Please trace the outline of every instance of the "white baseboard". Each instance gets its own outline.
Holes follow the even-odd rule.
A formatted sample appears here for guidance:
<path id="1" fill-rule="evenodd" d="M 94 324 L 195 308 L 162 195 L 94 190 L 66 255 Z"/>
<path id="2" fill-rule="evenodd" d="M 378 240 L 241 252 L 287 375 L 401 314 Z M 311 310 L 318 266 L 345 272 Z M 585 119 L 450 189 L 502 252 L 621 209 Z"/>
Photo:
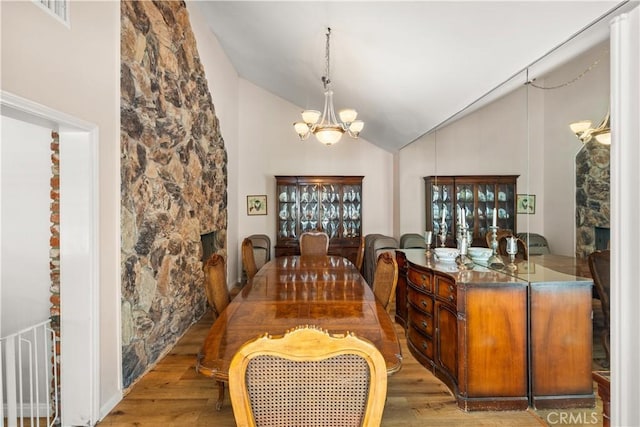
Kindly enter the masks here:
<path id="1" fill-rule="evenodd" d="M 122 390 L 115 393 L 101 406 L 99 416 L 99 421 L 105 418 L 116 406 L 123 398 Z"/>

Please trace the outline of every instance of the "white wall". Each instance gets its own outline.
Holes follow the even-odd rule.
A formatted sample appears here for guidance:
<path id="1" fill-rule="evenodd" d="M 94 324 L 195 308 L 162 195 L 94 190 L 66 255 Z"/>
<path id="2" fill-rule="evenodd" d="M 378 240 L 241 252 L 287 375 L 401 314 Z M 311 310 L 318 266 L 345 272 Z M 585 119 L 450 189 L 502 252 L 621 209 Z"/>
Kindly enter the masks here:
<path id="1" fill-rule="evenodd" d="M 0 232 L 2 249 L 0 289 L 1 336 L 5 336 L 48 319 L 50 303 L 49 250 L 50 226 L 51 130 L 7 117 L 1 116 L 2 139 L 1 154 L 2 163 L 0 168 L 1 178 L 0 205 L 2 209 Z"/>
<path id="2" fill-rule="evenodd" d="M 100 392 L 100 411 L 103 416 L 121 397 L 121 378 L 119 367 L 121 347 L 119 339 L 120 239 L 119 212 L 120 208 L 119 135 L 119 93 L 120 3 L 109 1 L 70 2 L 71 27 L 67 28 L 30 1 L 0 2 L 1 11 L 2 69 L 1 86 L 3 90 L 88 122 L 98 124 L 99 192 L 100 217 L 99 230 L 100 254 L 99 282 L 100 286 Z"/>

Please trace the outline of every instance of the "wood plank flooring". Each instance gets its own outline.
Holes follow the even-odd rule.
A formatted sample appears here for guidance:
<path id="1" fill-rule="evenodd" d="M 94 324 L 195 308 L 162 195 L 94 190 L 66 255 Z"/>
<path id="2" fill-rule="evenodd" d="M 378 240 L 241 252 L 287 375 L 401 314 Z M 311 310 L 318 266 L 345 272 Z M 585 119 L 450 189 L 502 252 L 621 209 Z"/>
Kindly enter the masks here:
<path id="1" fill-rule="evenodd" d="M 213 321 L 209 314 L 190 328 L 169 354 L 158 363 L 155 368 L 133 385 L 127 395 L 98 426 L 132 426 L 235 426 L 231 405 L 227 395 L 222 411 L 216 411 L 217 389 L 215 382 L 195 372 L 195 357 Z M 542 411 L 464 412 L 458 409 L 454 399 L 445 386 L 414 359 L 407 349 L 403 329 L 396 325 L 401 341 L 404 359 L 402 369 L 390 377 L 388 383 L 388 396 L 383 418 L 382 426 L 417 426 L 455 427 L 460 426 L 549 426 L 553 425 L 572 426 L 585 426 L 602 425 L 602 403 L 598 398 L 596 408 L 556 411 Z M 596 360 L 593 370 L 601 368 Z M 599 332 L 594 330 L 594 336 L 599 338 Z M 594 357 L 598 351 L 601 356 L 601 350 L 594 350 Z"/>

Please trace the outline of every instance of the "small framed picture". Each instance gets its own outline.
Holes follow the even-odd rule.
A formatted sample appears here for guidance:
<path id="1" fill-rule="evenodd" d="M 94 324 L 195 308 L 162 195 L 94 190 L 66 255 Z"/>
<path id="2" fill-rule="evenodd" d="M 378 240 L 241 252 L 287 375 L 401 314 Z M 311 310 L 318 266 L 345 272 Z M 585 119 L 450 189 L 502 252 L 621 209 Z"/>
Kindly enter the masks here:
<path id="1" fill-rule="evenodd" d="M 247 195 L 247 215 L 267 215 L 267 195 Z"/>
<path id="2" fill-rule="evenodd" d="M 517 194 L 517 214 L 535 214 L 535 201 L 536 196 L 527 194 Z"/>

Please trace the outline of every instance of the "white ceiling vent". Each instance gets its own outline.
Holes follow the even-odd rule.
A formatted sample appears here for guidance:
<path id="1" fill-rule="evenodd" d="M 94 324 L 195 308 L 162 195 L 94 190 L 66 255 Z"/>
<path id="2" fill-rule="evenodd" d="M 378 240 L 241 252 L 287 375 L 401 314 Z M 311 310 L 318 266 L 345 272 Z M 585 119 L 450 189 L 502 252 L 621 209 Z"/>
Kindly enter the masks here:
<path id="1" fill-rule="evenodd" d="M 68 26 L 70 25 L 69 20 L 69 0 L 32 0 L 37 4 L 41 6 L 44 10 L 55 17 L 63 23 Z"/>

